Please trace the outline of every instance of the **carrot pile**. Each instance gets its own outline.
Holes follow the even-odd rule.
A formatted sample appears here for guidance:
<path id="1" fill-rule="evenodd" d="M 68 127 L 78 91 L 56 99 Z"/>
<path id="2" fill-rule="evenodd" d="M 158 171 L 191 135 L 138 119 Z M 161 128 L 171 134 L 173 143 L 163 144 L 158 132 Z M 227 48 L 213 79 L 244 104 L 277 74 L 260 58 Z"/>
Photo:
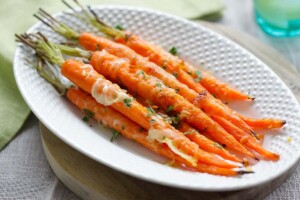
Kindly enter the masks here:
<path id="1" fill-rule="evenodd" d="M 128 31 L 108 26 L 99 19 L 91 8 L 85 9 L 76 1 L 83 11 L 80 19 L 85 19 L 103 33 L 111 38 L 106 38 L 89 33 L 78 33 L 71 28 L 54 18 L 42 9 L 34 16 L 58 33 L 69 39 L 78 41 L 79 46 L 85 49 L 71 47 L 53 43 L 46 38 L 40 33 L 29 35 L 16 35 L 18 41 L 23 43 L 35 50 L 40 59 L 47 61 L 60 67 L 61 74 L 70 80 L 75 87 L 67 88 L 66 96 L 72 103 L 86 114 L 83 121 L 87 121 L 92 118 L 113 129 L 113 139 L 119 134 L 137 142 L 152 151 L 174 161 L 186 169 L 218 175 L 234 176 L 253 172 L 245 166 L 261 159 L 275 161 L 279 159 L 279 155 L 264 148 L 261 141 L 254 130 L 280 129 L 286 121 L 275 119 L 254 119 L 243 116 L 228 107 L 223 101 L 233 100 L 238 101 L 254 101 L 254 98 L 240 92 L 207 73 L 194 67 L 176 56 L 177 49 L 173 48 L 169 52 L 151 43 Z M 49 82 L 55 86 L 62 88 L 57 78 L 43 67 L 37 67 L 40 74 Z M 87 59 L 88 63 L 73 59 L 64 60 L 63 54 Z M 69 7 L 73 9 L 68 3 L 64 2 Z M 77 11 L 75 15 L 81 15 Z"/>

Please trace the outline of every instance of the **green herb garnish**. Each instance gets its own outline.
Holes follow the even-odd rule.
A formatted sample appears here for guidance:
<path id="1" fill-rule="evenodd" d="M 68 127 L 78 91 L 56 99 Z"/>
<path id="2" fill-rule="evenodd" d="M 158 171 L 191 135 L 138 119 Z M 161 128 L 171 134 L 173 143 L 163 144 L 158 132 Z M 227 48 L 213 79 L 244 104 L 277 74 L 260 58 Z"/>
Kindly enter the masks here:
<path id="1" fill-rule="evenodd" d="M 202 79 L 202 72 L 201 71 L 197 71 L 195 72 L 196 78 L 194 78 L 195 83 L 196 82 L 200 82 Z"/>
<path id="2" fill-rule="evenodd" d="M 94 113 L 87 109 L 83 109 L 83 111 L 85 114 L 85 115 L 82 119 L 84 120 L 82 121 L 88 122 L 89 122 L 89 121 L 94 115 Z"/>
<path id="3" fill-rule="evenodd" d="M 148 107 L 147 108 L 147 116 L 156 115 L 156 113 L 152 107 L 150 106 Z"/>
<path id="4" fill-rule="evenodd" d="M 115 29 L 120 30 L 124 30 L 124 29 L 121 25 L 117 25 L 116 24 Z"/>
<path id="5" fill-rule="evenodd" d="M 143 76 L 143 78 L 147 80 L 148 78 L 148 77 L 145 73 L 144 71 L 140 70 L 138 73 L 138 74 Z"/>
<path id="6" fill-rule="evenodd" d="M 126 107 L 129 108 L 131 107 L 131 101 L 133 101 L 129 98 L 125 98 L 124 100 L 123 98 L 123 101 Z"/>
<path id="7" fill-rule="evenodd" d="M 178 51 L 177 53 L 177 48 L 176 47 L 172 47 L 169 52 L 173 55 L 177 55 Z"/>
<path id="8" fill-rule="evenodd" d="M 176 128 L 178 127 L 180 123 L 180 119 L 178 115 L 175 116 L 171 117 L 170 116 L 171 122 L 172 120 L 171 125 Z"/>
<path id="9" fill-rule="evenodd" d="M 118 138 L 119 134 L 119 132 L 115 131 L 117 130 L 112 129 L 112 136 L 110 140 L 112 142 Z"/>
<path id="10" fill-rule="evenodd" d="M 157 88 L 158 87 L 162 87 L 162 85 L 159 81 L 158 83 L 156 83 Z"/>
<path id="11" fill-rule="evenodd" d="M 167 108 L 166 112 L 167 114 L 173 110 L 174 106 L 175 105 L 171 105 Z"/>

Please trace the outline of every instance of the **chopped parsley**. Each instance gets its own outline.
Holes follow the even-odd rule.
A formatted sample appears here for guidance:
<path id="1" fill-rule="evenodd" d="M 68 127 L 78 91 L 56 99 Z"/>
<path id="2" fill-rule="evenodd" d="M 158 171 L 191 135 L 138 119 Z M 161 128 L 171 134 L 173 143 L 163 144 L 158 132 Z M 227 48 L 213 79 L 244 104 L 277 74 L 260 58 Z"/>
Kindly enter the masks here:
<path id="1" fill-rule="evenodd" d="M 120 30 L 124 30 L 124 29 L 121 25 L 117 25 L 116 24 L 115 29 Z"/>
<path id="2" fill-rule="evenodd" d="M 152 107 L 150 106 L 148 107 L 147 108 L 147 116 L 156 115 L 156 113 Z"/>
<path id="3" fill-rule="evenodd" d="M 82 119 L 84 120 L 82 121 L 88 122 L 89 122 L 89 121 L 94 115 L 94 113 L 87 109 L 83 109 L 83 111 L 85 114 L 85 115 Z"/>
<path id="4" fill-rule="evenodd" d="M 197 71 L 195 72 L 196 78 L 194 78 L 195 83 L 196 82 L 200 82 L 202 79 L 202 72 L 201 71 Z"/>
<path id="5" fill-rule="evenodd" d="M 130 108 L 131 106 L 131 100 L 132 102 L 131 98 L 126 98 L 122 100 L 124 101 L 123 102 L 127 108 Z"/>
<path id="6" fill-rule="evenodd" d="M 156 121 L 154 119 L 150 119 L 150 123 L 154 123 Z"/>
<path id="7" fill-rule="evenodd" d="M 147 80 L 148 78 L 148 77 L 145 73 L 144 71 L 140 70 L 138 73 L 138 74 L 143 76 L 143 78 Z"/>
<path id="8" fill-rule="evenodd" d="M 162 87 L 162 85 L 159 81 L 158 83 L 156 83 L 157 88 L 158 87 Z"/>
<path id="9" fill-rule="evenodd" d="M 115 131 L 117 130 L 112 129 L 112 135 L 110 141 L 112 142 L 118 138 L 119 134 L 119 132 Z"/>
<path id="10" fill-rule="evenodd" d="M 176 47 L 172 47 L 169 51 L 172 55 L 177 55 L 178 51 L 177 53 L 177 48 Z"/>
<path id="11" fill-rule="evenodd" d="M 175 105 L 171 105 L 167 108 L 166 112 L 167 114 L 173 110 L 174 106 Z"/>
<path id="12" fill-rule="evenodd" d="M 171 117 L 170 116 L 171 122 L 172 120 L 171 125 L 176 128 L 178 127 L 180 123 L 180 119 L 178 115 L 175 116 Z"/>

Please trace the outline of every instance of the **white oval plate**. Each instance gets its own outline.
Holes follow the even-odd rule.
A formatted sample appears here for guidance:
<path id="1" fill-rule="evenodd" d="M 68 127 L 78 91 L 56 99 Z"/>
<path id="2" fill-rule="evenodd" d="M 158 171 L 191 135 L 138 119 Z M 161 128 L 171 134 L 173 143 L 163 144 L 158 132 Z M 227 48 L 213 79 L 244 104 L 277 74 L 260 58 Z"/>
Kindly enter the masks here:
<path id="1" fill-rule="evenodd" d="M 235 106 L 240 112 L 246 112 L 252 116 L 261 117 L 273 117 L 287 120 L 286 126 L 277 133 L 267 137 L 264 143 L 265 147 L 280 154 L 282 158 L 277 162 L 261 161 L 252 168 L 256 173 L 235 177 L 225 177 L 193 172 L 172 168 L 164 164 L 165 160 L 135 143 L 120 137 L 115 143 L 110 142 L 111 132 L 95 125 L 91 128 L 81 120 L 82 114 L 64 98 L 57 94 L 53 87 L 40 77 L 34 68 L 26 62 L 24 58 L 32 58 L 34 53 L 17 46 L 14 63 L 14 72 L 18 86 L 24 98 L 37 117 L 54 133 L 64 141 L 87 156 L 115 169 L 138 178 L 165 185 L 189 189 L 207 191 L 223 191 L 236 190 L 256 186 L 272 180 L 281 175 L 288 170 L 298 161 L 300 153 L 300 108 L 295 98 L 290 91 L 278 77 L 270 69 L 254 56 L 239 46 L 220 35 L 205 28 L 183 19 L 156 11 L 130 7 L 104 6 L 102 7 L 93 7 L 99 16 L 103 17 L 104 21 L 114 26 L 118 24 L 148 40 L 157 43 L 167 49 L 176 46 L 182 58 L 196 65 L 203 64 L 205 68 L 221 79 L 236 87 L 243 92 L 250 92 L 256 99 L 254 105 Z M 96 31 L 84 23 L 68 14 L 59 13 L 55 16 L 79 31 Z M 40 31 L 55 42 L 65 41 L 62 37 L 52 31 L 44 25 L 37 23 L 28 32 Z M 292 142 L 288 142 L 288 137 L 292 137 Z"/>

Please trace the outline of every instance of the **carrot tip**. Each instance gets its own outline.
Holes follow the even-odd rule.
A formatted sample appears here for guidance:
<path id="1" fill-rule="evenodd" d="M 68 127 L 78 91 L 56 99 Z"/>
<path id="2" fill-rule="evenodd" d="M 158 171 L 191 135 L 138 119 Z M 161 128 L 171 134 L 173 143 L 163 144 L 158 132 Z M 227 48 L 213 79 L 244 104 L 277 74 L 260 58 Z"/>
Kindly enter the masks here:
<path id="1" fill-rule="evenodd" d="M 241 170 L 237 171 L 237 174 L 240 175 L 247 174 L 254 173 L 254 171 L 248 170 Z"/>
<path id="2" fill-rule="evenodd" d="M 282 122 L 282 126 L 286 124 L 286 120 L 282 120 L 281 124 Z"/>
<path id="3" fill-rule="evenodd" d="M 256 100 L 255 99 L 255 97 L 249 96 L 247 98 L 252 101 Z"/>

